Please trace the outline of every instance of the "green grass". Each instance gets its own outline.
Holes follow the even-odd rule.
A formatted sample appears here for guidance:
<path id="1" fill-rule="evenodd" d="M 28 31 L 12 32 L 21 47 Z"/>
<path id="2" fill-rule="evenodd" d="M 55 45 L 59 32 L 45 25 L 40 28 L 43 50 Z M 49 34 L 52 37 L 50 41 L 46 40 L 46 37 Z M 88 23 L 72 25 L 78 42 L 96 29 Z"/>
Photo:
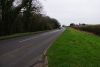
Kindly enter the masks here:
<path id="1" fill-rule="evenodd" d="M 73 29 L 69 29 L 65 31 L 64 32 L 54 43 L 49 49 L 47 54 L 48 56 L 48 63 L 49 67 L 100 67 L 100 37 L 90 34 L 89 34 L 85 32 L 81 32 L 77 30 Z"/>

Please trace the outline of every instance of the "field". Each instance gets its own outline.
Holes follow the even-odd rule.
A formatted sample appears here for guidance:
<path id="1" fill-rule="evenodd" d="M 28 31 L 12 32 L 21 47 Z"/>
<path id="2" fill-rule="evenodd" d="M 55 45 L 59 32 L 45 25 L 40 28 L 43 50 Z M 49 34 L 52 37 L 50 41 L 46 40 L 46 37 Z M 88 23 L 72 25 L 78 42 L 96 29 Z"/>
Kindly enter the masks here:
<path id="1" fill-rule="evenodd" d="M 49 67 L 100 67 L 100 37 L 96 36 L 95 35 L 84 32 L 81 32 L 77 30 L 73 29 L 67 29 L 53 44 L 49 49 L 47 54 L 48 56 L 48 63 Z"/>
<path id="2" fill-rule="evenodd" d="M 100 35 L 100 25 L 85 25 L 87 26 L 78 27 L 74 27 L 80 30 L 89 32 L 93 33 L 97 35 Z"/>

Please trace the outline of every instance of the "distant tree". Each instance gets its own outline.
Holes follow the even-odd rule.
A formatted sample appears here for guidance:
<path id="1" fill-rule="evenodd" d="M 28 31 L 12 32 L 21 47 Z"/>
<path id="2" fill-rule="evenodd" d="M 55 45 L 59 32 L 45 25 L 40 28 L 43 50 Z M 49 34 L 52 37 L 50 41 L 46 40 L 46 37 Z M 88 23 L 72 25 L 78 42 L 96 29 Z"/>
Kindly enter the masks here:
<path id="1" fill-rule="evenodd" d="M 73 23 L 71 23 L 70 26 L 71 27 L 75 26 L 75 24 Z"/>
<path id="2" fill-rule="evenodd" d="M 85 22 L 84 24 L 83 22 L 82 26 L 86 26 Z"/>
<path id="3" fill-rule="evenodd" d="M 52 20 L 51 18 L 51 20 L 54 25 L 55 30 L 56 28 L 60 28 L 61 25 L 60 24 L 57 20 L 53 18 Z"/>

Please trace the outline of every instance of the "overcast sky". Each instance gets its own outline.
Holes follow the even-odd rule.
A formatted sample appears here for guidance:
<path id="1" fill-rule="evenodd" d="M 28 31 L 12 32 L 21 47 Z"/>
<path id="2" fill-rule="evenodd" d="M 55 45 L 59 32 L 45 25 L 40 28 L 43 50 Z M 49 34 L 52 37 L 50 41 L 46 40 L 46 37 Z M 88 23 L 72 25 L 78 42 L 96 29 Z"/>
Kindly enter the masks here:
<path id="1" fill-rule="evenodd" d="M 44 8 L 45 13 L 51 17 L 55 18 L 62 24 L 69 25 L 71 23 L 79 23 L 94 24 L 100 24 L 100 0 L 41 0 L 41 2 Z"/>

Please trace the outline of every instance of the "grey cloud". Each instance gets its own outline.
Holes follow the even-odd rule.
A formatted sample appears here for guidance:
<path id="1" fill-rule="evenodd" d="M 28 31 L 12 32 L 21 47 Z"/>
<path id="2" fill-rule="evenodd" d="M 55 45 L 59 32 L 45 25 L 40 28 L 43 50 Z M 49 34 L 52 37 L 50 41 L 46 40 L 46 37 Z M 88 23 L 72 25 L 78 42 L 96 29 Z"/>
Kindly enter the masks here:
<path id="1" fill-rule="evenodd" d="M 67 25 L 73 22 L 76 23 L 80 23 L 95 24 L 100 24 L 100 8 L 99 10 L 100 6 L 100 0 L 45 0 L 47 1 L 41 0 L 42 3 L 44 7 L 44 9 L 47 14 L 48 15 L 52 17 L 57 18 L 61 23 L 62 24 L 66 24 Z"/>

